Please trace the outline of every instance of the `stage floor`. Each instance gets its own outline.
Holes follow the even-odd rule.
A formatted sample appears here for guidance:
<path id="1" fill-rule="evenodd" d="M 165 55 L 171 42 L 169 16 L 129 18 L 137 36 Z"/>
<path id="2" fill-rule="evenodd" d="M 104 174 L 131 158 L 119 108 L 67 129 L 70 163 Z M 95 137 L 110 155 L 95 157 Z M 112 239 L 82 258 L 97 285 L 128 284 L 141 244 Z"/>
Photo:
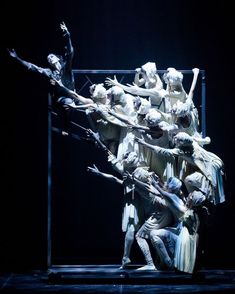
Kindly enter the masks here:
<path id="1" fill-rule="evenodd" d="M 200 270 L 196 276 L 188 274 L 172 271 L 137 271 L 134 265 L 124 270 L 120 270 L 118 265 L 91 265 L 87 266 L 56 266 L 52 267 L 47 270 L 36 270 L 25 272 L 19 272 L 2 273 L 0 277 L 1 286 L 0 293 L 92 293 L 226 293 L 235 293 L 235 270 L 214 269 L 212 270 Z"/>

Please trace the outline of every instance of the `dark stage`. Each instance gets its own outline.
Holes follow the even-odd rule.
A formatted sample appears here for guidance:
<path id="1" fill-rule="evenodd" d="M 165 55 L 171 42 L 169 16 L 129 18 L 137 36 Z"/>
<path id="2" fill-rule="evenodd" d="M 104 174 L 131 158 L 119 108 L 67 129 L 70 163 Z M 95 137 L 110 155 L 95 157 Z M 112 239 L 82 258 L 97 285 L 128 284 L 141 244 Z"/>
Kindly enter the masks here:
<path id="1" fill-rule="evenodd" d="M 0 277 L 2 293 L 173 293 L 235 293 L 235 247 L 234 152 L 235 148 L 234 123 L 234 46 L 231 42 L 234 31 L 234 8 L 225 1 L 216 4 L 209 1 L 133 0 L 71 0 L 65 1 L 37 0 L 26 3 L 22 1 L 11 2 L 3 0 L 0 19 L 1 31 L 0 64 L 1 74 L 1 201 L 0 224 Z M 127 270 L 119 270 L 123 254 L 124 236 L 121 229 L 121 217 L 123 188 L 88 173 L 86 168 L 94 164 L 103 171 L 112 173 L 106 154 L 91 142 L 80 140 L 85 132 L 73 123 L 70 135 L 62 137 L 58 117 L 48 106 L 48 82 L 36 74 L 30 73 L 10 58 L 6 48 L 14 48 L 20 57 L 41 67 L 47 67 L 47 53 L 62 53 L 60 24 L 63 20 L 70 31 L 75 53 L 73 67 L 77 71 L 75 78 L 77 92 L 85 96 L 90 95 L 83 86 L 94 82 L 103 83 L 106 77 L 113 78 L 115 72 L 128 72 L 128 80 L 124 79 L 123 83 L 132 83 L 135 69 L 148 61 L 155 62 L 160 73 L 171 67 L 190 72 L 189 79 L 186 74 L 184 80 L 187 92 L 191 83 L 193 67 L 202 70 L 206 78 L 198 80 L 195 99 L 205 134 L 211 138 L 211 143 L 205 147 L 223 160 L 225 169 L 225 202 L 216 206 L 212 212 L 206 232 L 202 264 L 196 276 L 172 271 L 136 272 L 137 266 L 145 262 L 135 241 L 131 259 L 133 263 Z M 82 126 L 88 126 L 84 113 L 73 111 L 71 119 Z M 96 80 L 93 73 L 89 76 L 88 71 L 101 72 Z M 117 74 L 118 80 L 122 80 L 122 74 Z M 202 91 L 207 100 L 201 100 Z M 84 71 L 83 77 L 78 70 Z"/>
<path id="2" fill-rule="evenodd" d="M 182 273 L 171 271 L 166 272 L 162 271 L 150 271 L 142 272 L 136 270 L 134 265 L 128 269 L 124 270 L 120 270 L 119 265 L 91 266 L 55 268 L 45 271 L 38 270 L 26 272 L 16 272 L 6 273 L 0 276 L 1 286 L 0 293 L 93 293 L 213 293 L 235 293 L 235 270 L 202 270 L 194 276 Z"/>

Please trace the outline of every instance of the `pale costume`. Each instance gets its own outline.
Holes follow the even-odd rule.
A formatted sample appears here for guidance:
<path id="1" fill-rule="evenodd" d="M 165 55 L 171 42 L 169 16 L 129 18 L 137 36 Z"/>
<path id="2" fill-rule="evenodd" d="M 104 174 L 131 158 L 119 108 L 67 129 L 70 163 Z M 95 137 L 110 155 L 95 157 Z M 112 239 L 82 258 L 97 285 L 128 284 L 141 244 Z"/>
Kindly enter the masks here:
<path id="1" fill-rule="evenodd" d="M 136 226 L 140 225 L 139 224 L 139 218 L 137 210 L 138 210 L 134 204 L 133 201 L 136 203 L 139 202 L 136 198 L 139 198 L 134 196 L 135 187 L 134 183 L 130 183 L 127 178 L 127 173 L 133 173 L 133 171 L 141 164 L 145 164 L 143 163 L 139 163 L 138 156 L 135 152 L 127 152 L 124 156 L 122 161 L 118 160 L 116 157 L 112 156 L 109 157 L 109 160 L 115 170 L 120 173 L 123 177 L 124 193 L 124 206 L 122 222 L 122 228 L 123 232 L 126 232 L 129 223 L 130 223 L 130 219 L 134 219 L 131 222 L 132 223 Z"/>
<path id="2" fill-rule="evenodd" d="M 155 109 L 150 109 L 145 118 L 147 125 L 148 129 L 146 129 L 143 135 L 145 142 L 152 145 L 161 147 L 165 148 L 169 148 L 169 132 L 175 129 L 176 127 L 175 125 L 171 125 L 166 122 L 162 119 L 162 113 Z M 160 177 L 162 181 L 166 181 L 174 175 L 174 158 L 167 158 L 157 154 L 152 150 L 143 146 L 142 147 L 144 150 L 145 160 L 151 171 L 153 171 Z"/>
<path id="3" fill-rule="evenodd" d="M 147 62 L 147 63 L 136 69 L 136 73 L 134 79 L 134 84 L 140 87 L 143 85 L 148 89 L 153 88 L 161 89 L 163 88 L 163 84 L 157 72 L 156 64 L 153 62 Z"/>
<path id="4" fill-rule="evenodd" d="M 167 92 L 164 98 L 165 98 L 166 109 L 165 112 L 170 112 L 173 106 L 177 101 L 186 102 L 187 97 L 187 93 L 185 91 L 182 83 L 183 81 L 183 74 L 175 69 L 176 68 L 168 68 L 166 73 L 163 75 L 163 79 L 167 86 L 166 88 L 166 92 Z"/>
<path id="5" fill-rule="evenodd" d="M 165 111 L 165 107 L 163 98 L 166 94 L 166 92 L 163 88 L 163 84 L 157 72 L 156 64 L 152 62 L 145 63 L 141 68 L 136 69 L 136 73 L 134 83 L 133 85 L 128 84 L 124 85 L 117 81 L 115 76 L 113 80 L 109 78 L 106 79 L 106 84 L 111 85 L 116 85 L 120 87 L 125 91 L 133 95 L 145 97 L 150 101 L 152 107 Z M 143 85 L 146 87 L 141 87 Z M 141 78 L 138 76 L 141 75 Z"/>
<path id="6" fill-rule="evenodd" d="M 124 187 L 123 209 L 122 216 L 122 231 L 125 232 L 125 237 L 124 252 L 122 260 L 122 268 L 124 268 L 131 262 L 130 257 L 130 253 L 131 249 L 134 239 L 134 234 L 139 228 L 143 223 L 148 213 L 148 205 L 146 205 L 146 201 L 142 198 L 136 195 L 135 187 L 134 183 L 129 181 L 127 175 L 133 173 L 136 168 L 140 165 L 144 165 L 145 164 L 138 161 L 138 155 L 134 152 L 130 152 L 125 154 L 122 161 L 118 160 L 114 156 L 110 156 L 109 159 L 114 169 L 122 175 L 123 179 L 122 183 Z"/>
<path id="7" fill-rule="evenodd" d="M 152 178 L 152 174 L 142 169 L 137 174 L 136 170 L 132 175 L 136 184 L 136 188 L 141 196 L 149 200 L 152 208 L 152 212 L 150 216 L 140 228 L 136 235 L 136 239 L 145 258 L 147 264 L 137 270 L 155 270 L 156 268 L 152 258 L 149 246 L 147 239 L 151 240 L 151 242 L 155 250 L 159 260 L 158 265 L 159 268 L 172 268 L 173 263 L 175 242 L 180 231 L 179 217 L 181 213 L 180 209 L 183 205 L 183 201 L 174 193 L 179 193 L 182 182 L 173 177 L 168 180 L 166 187 L 166 191 L 162 189 L 156 181 Z"/>
<path id="8" fill-rule="evenodd" d="M 125 91 L 134 95 L 137 95 L 145 97 L 149 97 L 149 99 L 153 108 L 156 108 L 163 112 L 170 114 L 174 104 L 178 101 L 185 103 L 190 96 L 192 100 L 194 90 L 196 85 L 197 78 L 199 73 L 199 69 L 192 69 L 194 75 L 192 83 L 189 94 L 187 94 L 182 84 L 183 80 L 183 74 L 171 66 L 163 76 L 163 79 L 166 84 L 166 88 L 165 90 L 160 82 L 156 83 L 156 87 L 142 88 L 136 84 L 132 85 L 128 84 L 126 85 L 120 84 L 117 80 L 115 76 L 113 80 L 109 78 L 106 79 L 106 83 L 109 85 L 116 85 L 122 87 Z"/>
<path id="9" fill-rule="evenodd" d="M 199 236 L 198 232 L 200 221 L 198 216 L 194 209 L 196 207 L 202 205 L 203 201 L 205 200 L 205 196 L 199 191 L 194 191 L 189 194 L 186 205 L 187 207 L 182 218 L 182 224 L 183 226 L 176 242 L 175 251 L 174 265 L 176 269 L 185 272 L 189 273 L 193 273 L 197 256 L 197 249 L 200 236 Z"/>
<path id="10" fill-rule="evenodd" d="M 191 193 L 195 191 L 199 191 L 200 192 L 198 196 L 193 198 L 195 206 L 193 214 L 197 213 L 196 214 L 199 219 L 199 226 L 197 232 L 198 236 L 197 241 L 197 254 L 195 262 L 194 271 L 195 272 L 199 270 L 203 264 L 204 254 L 206 246 L 206 242 L 208 233 L 208 227 L 210 215 L 210 210 L 213 209 L 214 203 L 214 199 L 212 186 L 209 181 L 201 172 L 195 172 L 185 177 L 184 182 L 189 192 Z M 191 242 L 194 237 L 190 236 Z M 202 205 L 201 201 L 205 199 Z"/>
<path id="11" fill-rule="evenodd" d="M 110 101 L 108 98 L 108 91 L 104 88 L 103 84 L 93 84 L 90 88 L 91 98 L 93 102 L 92 104 L 88 104 L 88 107 L 86 111 L 91 128 L 97 133 L 100 139 L 107 147 L 112 153 L 116 154 L 118 146 L 120 134 L 120 126 L 121 122 L 117 120 L 114 122 L 115 118 L 114 118 L 107 113 L 111 109 Z"/>
<path id="12" fill-rule="evenodd" d="M 147 156 L 146 153 L 148 152 L 144 147 L 139 145 L 134 139 L 136 137 L 143 138 L 145 130 L 149 129 L 147 126 L 146 116 L 151 109 L 151 105 L 149 101 L 145 99 L 139 97 L 135 97 L 134 104 L 134 115 L 128 115 L 115 108 L 108 113 L 110 114 L 123 123 L 123 127 L 127 129 L 122 129 L 122 134 L 127 136 L 120 136 L 119 154 L 119 158 L 122 152 L 133 151 L 137 153 L 139 158 L 139 162 L 145 161 Z"/>
<path id="13" fill-rule="evenodd" d="M 165 105 L 165 112 L 170 113 L 174 109 L 174 105 L 179 101 L 179 102 L 188 104 L 192 110 L 194 118 L 196 122 L 197 125 L 198 121 L 198 117 L 197 110 L 194 106 L 193 99 L 194 92 L 199 72 L 199 69 L 196 68 L 192 69 L 193 74 L 193 78 L 189 93 L 187 94 L 183 86 L 183 74 L 174 68 L 170 67 L 171 68 L 168 68 L 166 73 L 163 75 L 163 79 L 167 86 L 166 89 L 166 93 L 164 97 Z"/>
<path id="14" fill-rule="evenodd" d="M 192 69 L 193 75 L 193 79 L 189 93 L 187 94 L 184 89 L 182 84 L 183 78 L 182 73 L 178 71 L 173 68 L 169 68 L 163 77 L 164 81 L 167 83 L 167 87 L 168 93 L 165 99 L 169 101 L 171 110 L 169 114 L 165 118 L 169 123 L 176 124 L 178 128 L 173 131 L 168 133 L 172 141 L 173 136 L 178 132 L 184 132 L 188 134 L 193 137 L 195 141 L 199 143 L 202 146 L 210 143 L 210 137 L 203 138 L 199 131 L 199 122 L 198 111 L 194 104 L 193 100 L 194 92 L 199 72 L 199 69 L 196 68 Z"/>
<path id="15" fill-rule="evenodd" d="M 184 182 L 186 186 L 188 191 L 191 192 L 195 190 L 195 189 L 202 192 L 206 197 L 206 199 L 210 202 L 214 204 L 213 190 L 209 180 L 200 172 L 195 172 L 191 174 L 189 174 L 186 178 L 185 176 Z"/>
<path id="16" fill-rule="evenodd" d="M 177 169 L 176 174 L 179 178 L 183 180 L 188 175 L 196 171 L 200 171 L 209 181 L 212 186 L 213 192 L 213 200 L 214 204 L 223 203 L 225 199 L 223 184 L 223 169 L 224 165 L 222 160 L 215 154 L 204 149 L 187 134 L 183 132 L 179 132 L 174 138 L 176 146 L 175 148 L 171 149 L 164 148 L 148 144 L 142 140 L 137 138 L 136 139 L 139 143 L 144 145 L 152 149 L 158 154 L 168 158 L 168 157 L 172 158 L 173 157 L 177 159 Z"/>
<path id="17" fill-rule="evenodd" d="M 198 144 L 202 146 L 211 142 L 210 138 L 208 137 L 203 138 L 201 134 L 200 132 L 199 134 L 199 122 L 197 109 L 195 107 L 193 102 L 189 97 L 185 103 L 184 103 L 178 100 L 173 106 L 171 111 L 172 115 L 172 122 L 177 125 L 178 128 L 174 133 L 180 132 L 184 132 L 188 134 L 193 137 L 193 138 Z"/>
<path id="18" fill-rule="evenodd" d="M 59 83 L 59 85 L 63 90 L 67 96 L 77 100 L 80 105 L 73 106 L 73 108 L 78 109 L 84 109 L 88 119 L 88 121 L 93 132 L 96 132 L 96 135 L 102 143 L 106 145 L 108 149 L 110 149 L 112 153 L 116 153 L 118 143 L 120 135 L 120 124 L 121 122 L 117 120 L 118 123 L 113 124 L 113 117 L 108 115 L 108 111 L 110 110 L 111 106 L 110 101 L 108 97 L 108 91 L 104 87 L 103 83 L 91 85 L 89 89 L 91 97 L 89 98 L 84 97 L 78 94 L 74 91 L 67 89 L 63 84 Z M 110 117 L 111 122 L 107 119 Z"/>
<path id="19" fill-rule="evenodd" d="M 124 93 L 123 89 L 117 86 L 113 86 L 113 87 L 109 89 L 109 94 L 111 97 L 111 102 L 113 105 L 111 114 L 117 114 L 117 115 L 129 117 L 130 121 L 135 120 L 136 114 L 134 108 L 134 99 L 136 98 L 129 94 Z M 130 130 L 127 127 L 126 123 L 118 119 L 113 115 L 113 119 L 112 117 L 111 119 L 112 115 L 109 115 L 109 121 L 122 127 L 120 127 L 119 139 L 116 156 L 118 160 L 122 160 L 124 155 L 128 152 L 134 151 L 134 137 Z"/>
<path id="20" fill-rule="evenodd" d="M 126 116 L 112 112 L 111 114 L 122 121 L 126 123 L 129 130 L 126 137 L 123 141 L 123 146 L 128 146 L 128 150 L 134 150 L 139 156 L 139 161 L 145 161 L 150 168 L 150 169 L 154 171 L 160 176 L 162 180 L 166 180 L 173 175 L 173 163 L 166 159 L 161 156 L 160 158 L 153 152 L 148 148 L 142 146 L 135 142 L 134 138 L 141 138 L 150 144 L 159 146 L 167 148 L 169 147 L 169 132 L 174 131 L 177 127 L 176 125 L 170 124 L 164 121 L 164 117 L 163 113 L 158 110 L 150 108 L 150 103 L 146 100 L 140 97 L 140 105 L 137 111 L 137 116 L 132 120 Z"/>

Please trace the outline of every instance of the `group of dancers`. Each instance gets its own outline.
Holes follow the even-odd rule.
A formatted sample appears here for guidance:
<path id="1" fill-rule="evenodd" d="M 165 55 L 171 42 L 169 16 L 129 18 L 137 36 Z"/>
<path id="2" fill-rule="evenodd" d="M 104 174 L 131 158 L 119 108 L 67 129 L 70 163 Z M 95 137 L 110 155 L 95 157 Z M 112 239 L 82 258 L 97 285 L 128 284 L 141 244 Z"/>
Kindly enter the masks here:
<path id="1" fill-rule="evenodd" d="M 192 69 L 193 78 L 189 93 L 185 91 L 183 84 L 183 73 L 170 66 L 161 77 L 158 73 L 155 62 L 148 62 L 135 70 L 133 84 L 122 84 L 115 78 L 106 78 L 104 82 L 90 85 L 90 97 L 85 97 L 77 93 L 75 85 L 72 67 L 72 62 L 74 51 L 69 32 L 64 22 L 60 26 L 65 43 L 65 54 L 61 56 L 51 53 L 47 57 L 50 67 L 43 68 L 20 58 L 14 49 L 8 50 L 10 56 L 28 69 L 43 75 L 48 78 L 55 107 L 62 109 L 66 119 L 71 111 L 83 109 L 89 119 L 90 127 L 87 131 L 87 136 L 103 148 L 107 155 L 107 161 L 120 176 L 109 174 L 99 170 L 95 164 L 86 168 L 89 172 L 108 180 L 113 181 L 123 186 L 123 193 L 122 230 L 125 234 L 124 243 L 124 250 L 120 269 L 127 268 L 131 261 L 130 256 L 133 243 L 136 240 L 147 264 L 136 270 L 171 270 L 176 269 L 183 272 L 191 273 L 195 271 L 198 257 L 201 249 L 200 242 L 202 231 L 208 210 L 211 205 L 216 205 L 225 201 L 223 182 L 224 168 L 223 161 L 215 154 L 206 150 L 205 145 L 210 144 L 210 137 L 203 137 L 199 129 L 199 115 L 193 99 L 198 77 L 200 71 L 197 67 Z M 68 134 L 70 129 L 65 129 L 62 134 Z"/>

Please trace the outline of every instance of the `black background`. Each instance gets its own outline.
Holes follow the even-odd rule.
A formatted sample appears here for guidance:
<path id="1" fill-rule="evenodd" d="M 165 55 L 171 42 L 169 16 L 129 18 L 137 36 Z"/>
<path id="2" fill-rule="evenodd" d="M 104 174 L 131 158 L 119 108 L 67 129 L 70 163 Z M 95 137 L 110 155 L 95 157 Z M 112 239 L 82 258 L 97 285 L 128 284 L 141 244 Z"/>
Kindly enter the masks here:
<path id="1" fill-rule="evenodd" d="M 2 157 L 0 265 L 4 268 L 47 267 L 47 95 L 47 85 L 46 81 L 15 64 L 6 53 L 6 48 L 14 48 L 22 58 L 43 67 L 47 66 L 46 56 L 52 52 L 60 52 L 61 44 L 59 24 L 64 20 L 70 31 L 75 51 L 73 69 L 134 69 L 149 61 L 156 62 L 158 69 L 173 67 L 180 69 L 190 69 L 197 67 L 206 71 L 206 131 L 213 141 L 206 148 L 222 158 L 225 164 L 226 178 L 225 184 L 226 202 L 218 206 L 208 231 L 208 239 L 205 264 L 210 267 L 231 268 L 235 266 L 234 215 L 234 105 L 234 18 L 230 0 L 214 4 L 210 1 L 171 1 L 167 0 L 125 1 L 88 0 L 36 1 L 20 1 L 15 2 L 1 1 L 1 136 Z M 66 138 L 55 136 L 55 145 L 63 146 L 55 154 L 55 169 L 58 173 L 62 171 L 63 184 L 58 183 L 59 199 L 63 198 L 64 193 L 75 195 L 75 203 L 69 198 L 55 203 L 59 212 L 56 216 L 56 232 L 63 231 L 62 241 L 58 249 L 59 253 L 69 251 L 70 261 L 74 255 L 84 256 L 78 262 L 103 262 L 102 257 L 108 256 L 107 262 L 120 262 L 123 244 L 120 224 L 121 212 L 121 189 L 87 174 L 85 168 L 95 162 L 102 170 L 110 171 L 103 153 L 92 146 Z"/>

